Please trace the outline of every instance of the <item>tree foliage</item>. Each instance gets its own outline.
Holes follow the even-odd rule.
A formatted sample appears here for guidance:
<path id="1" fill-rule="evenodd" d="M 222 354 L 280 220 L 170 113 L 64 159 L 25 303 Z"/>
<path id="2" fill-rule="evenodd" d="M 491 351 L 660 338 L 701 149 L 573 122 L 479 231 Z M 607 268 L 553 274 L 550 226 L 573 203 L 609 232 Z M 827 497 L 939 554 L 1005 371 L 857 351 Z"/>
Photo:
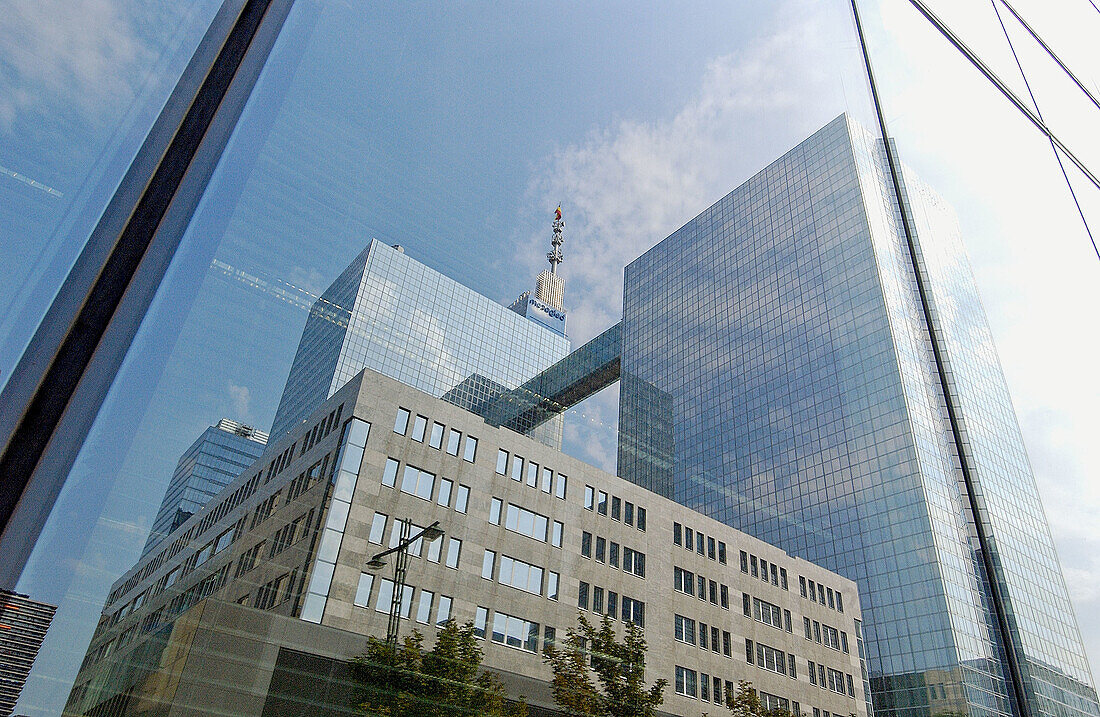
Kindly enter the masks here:
<path id="1" fill-rule="evenodd" d="M 553 670 L 552 692 L 557 705 L 571 715 L 587 717 L 654 717 L 657 707 L 663 703 L 663 692 L 668 680 L 660 679 L 647 688 L 645 684 L 644 670 L 647 645 L 640 628 L 628 622 L 623 640 L 618 642 L 613 623 L 605 615 L 598 629 L 580 614 L 577 629 L 570 628 L 560 649 L 552 645 L 546 649 L 544 659 Z"/>
<path id="2" fill-rule="evenodd" d="M 791 713 L 781 709 L 765 709 L 756 691 L 748 681 L 740 680 L 735 694 L 726 694 L 726 706 L 734 717 L 791 717 Z M 801 717 L 797 715 L 793 717 Z"/>
<path id="3" fill-rule="evenodd" d="M 452 619 L 437 632 L 435 645 L 425 653 L 423 636 L 417 629 L 403 639 L 394 655 L 389 643 L 370 637 L 366 652 L 353 660 L 351 667 L 359 687 L 357 710 L 368 715 L 384 715 L 388 717 L 450 717 L 454 715 L 473 715 L 493 717 L 526 717 L 526 705 L 522 702 L 508 703 L 503 686 L 495 675 L 480 670 L 482 652 L 474 636 L 472 622 L 459 626 Z"/>

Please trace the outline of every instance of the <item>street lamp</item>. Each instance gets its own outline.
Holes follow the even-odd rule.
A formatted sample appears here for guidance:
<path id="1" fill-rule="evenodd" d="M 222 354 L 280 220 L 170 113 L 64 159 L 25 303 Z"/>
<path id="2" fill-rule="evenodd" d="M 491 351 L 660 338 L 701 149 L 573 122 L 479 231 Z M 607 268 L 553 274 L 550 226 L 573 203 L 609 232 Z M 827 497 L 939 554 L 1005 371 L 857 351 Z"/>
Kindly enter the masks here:
<path id="1" fill-rule="evenodd" d="M 366 567 L 373 571 L 381 570 L 388 563 L 383 559 L 392 554 L 396 554 L 394 561 L 394 585 L 388 621 L 386 641 L 389 646 L 391 659 L 396 659 L 398 631 L 409 556 L 407 550 L 410 545 L 423 538 L 426 542 L 431 542 L 442 537 L 445 533 L 437 520 L 414 536 L 410 536 L 412 525 L 409 520 L 403 520 L 401 527 L 400 540 L 397 545 L 385 551 L 376 554 L 366 563 Z"/>

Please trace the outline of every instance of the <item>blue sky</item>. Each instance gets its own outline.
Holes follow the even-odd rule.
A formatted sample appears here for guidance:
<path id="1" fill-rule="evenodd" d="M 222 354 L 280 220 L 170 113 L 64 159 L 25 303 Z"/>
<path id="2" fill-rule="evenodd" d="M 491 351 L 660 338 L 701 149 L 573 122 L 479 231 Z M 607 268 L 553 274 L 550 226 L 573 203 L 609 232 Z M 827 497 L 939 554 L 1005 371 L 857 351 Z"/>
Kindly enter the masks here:
<path id="1" fill-rule="evenodd" d="M 503 303 L 529 288 L 544 262 L 553 207 L 562 202 L 567 223 L 564 274 L 572 335 L 577 345 L 619 319 L 622 266 L 840 112 L 872 121 L 846 3 L 671 3 L 658 8 L 625 3 L 402 5 L 400 11 L 343 1 L 299 0 L 160 293 L 103 411 L 20 589 L 64 605 L 28 694 L 30 714 L 48 713 L 60 683 L 84 654 L 80 637 L 62 645 L 57 636 L 88 634 L 109 583 L 136 558 L 177 457 L 203 429 L 224 415 L 265 427 L 271 421 L 309 303 L 372 237 L 404 245 L 410 255 Z M 864 4 L 888 113 L 902 155 L 957 208 L 1091 656 L 1100 656 L 1100 530 L 1093 527 L 1100 496 L 1092 478 L 1099 465 L 1095 321 L 1100 271 L 1045 145 L 900 0 Z M 26 278 L 0 305 L 0 371 L 7 372 L 34 314 L 41 309 L 118 174 L 217 4 L 206 0 L 180 11 L 174 3 L 15 0 L 15 12 L 0 24 L 0 152 L 0 260 Z M 1093 88 L 1100 71 L 1089 40 L 1100 28 L 1100 13 L 1047 9 L 1036 3 L 1019 4 Z M 1039 56 L 1023 56 L 1041 80 L 1053 125 L 1100 166 L 1094 119 Z M 575 409 L 569 433 L 593 461 L 611 468 L 615 420 L 613 391 Z M 1008 78 L 1014 69 L 987 5 L 937 4 Z M 1078 183 L 1092 217 L 1100 217 L 1097 193 Z"/>

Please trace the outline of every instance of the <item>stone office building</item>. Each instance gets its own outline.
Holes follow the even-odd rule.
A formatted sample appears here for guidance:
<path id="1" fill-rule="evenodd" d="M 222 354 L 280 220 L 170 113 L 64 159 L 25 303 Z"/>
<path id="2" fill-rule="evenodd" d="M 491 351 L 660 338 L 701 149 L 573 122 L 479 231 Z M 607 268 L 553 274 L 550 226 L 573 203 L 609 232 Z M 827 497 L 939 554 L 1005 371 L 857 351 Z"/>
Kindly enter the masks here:
<path id="1" fill-rule="evenodd" d="M 682 715 L 722 711 L 723 696 L 742 679 L 752 682 L 767 704 L 818 717 L 866 713 L 858 596 L 854 583 L 508 429 L 491 427 L 476 415 L 367 369 L 332 396 L 296 431 L 271 445 L 262 458 L 120 579 L 112 591 L 69 700 L 69 714 L 293 714 L 305 706 L 319 714 L 338 714 L 350 706 L 344 661 L 364 651 L 364 635 L 384 635 L 394 583 L 387 568 L 374 573 L 365 566 L 371 556 L 396 543 L 402 520 L 422 527 L 438 521 L 446 534 L 431 543 L 414 545 L 402 605 L 401 633 L 420 628 L 428 638 L 444 620 L 472 621 L 484 642 L 484 666 L 500 674 L 511 696 L 524 696 L 533 709 L 554 709 L 541 649 L 576 624 L 577 611 L 642 625 L 648 643 L 647 680 L 668 679 L 663 712 Z"/>

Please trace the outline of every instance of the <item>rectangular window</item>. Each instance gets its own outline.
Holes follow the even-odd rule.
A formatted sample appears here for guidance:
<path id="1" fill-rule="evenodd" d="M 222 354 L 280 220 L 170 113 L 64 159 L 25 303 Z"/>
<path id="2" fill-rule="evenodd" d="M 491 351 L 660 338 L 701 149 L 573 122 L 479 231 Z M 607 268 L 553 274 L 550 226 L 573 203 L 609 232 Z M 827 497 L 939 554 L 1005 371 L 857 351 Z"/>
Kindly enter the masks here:
<path id="1" fill-rule="evenodd" d="M 537 595 L 541 595 L 542 587 L 543 568 L 528 563 L 502 554 L 500 561 L 500 566 L 498 582 Z"/>
<path id="2" fill-rule="evenodd" d="M 819 622 L 815 621 L 813 622 L 814 634 L 814 638 L 815 642 L 820 643 L 822 642 L 821 631 L 821 627 Z"/>
<path id="3" fill-rule="evenodd" d="M 731 643 L 732 639 L 731 633 L 727 631 L 722 631 L 722 654 L 726 657 L 731 657 L 732 653 Z"/>
<path id="4" fill-rule="evenodd" d="M 594 586 L 592 589 L 592 611 L 598 614 L 603 614 L 603 601 L 604 591 L 602 587 Z"/>
<path id="5" fill-rule="evenodd" d="M 768 578 L 768 565 L 767 561 L 762 558 L 760 560 L 760 570 L 763 581 L 767 582 Z"/>
<path id="6" fill-rule="evenodd" d="M 848 641 L 846 633 L 842 631 L 840 633 L 840 637 L 841 651 L 846 654 L 849 654 L 849 650 Z"/>
<path id="7" fill-rule="evenodd" d="M 796 666 L 796 659 L 794 653 L 788 653 L 788 675 L 792 678 L 797 679 Z"/>
<path id="8" fill-rule="evenodd" d="M 442 626 L 451 618 L 451 610 L 453 602 L 452 597 L 441 595 L 438 603 L 436 617 L 436 626 Z"/>
<path id="9" fill-rule="evenodd" d="M 596 512 L 605 516 L 608 514 L 608 494 L 604 491 L 598 491 L 597 496 Z"/>
<path id="10" fill-rule="evenodd" d="M 375 604 L 375 611 L 382 613 L 389 613 L 392 604 L 394 592 L 394 585 L 393 581 L 386 579 L 381 579 L 379 592 Z M 410 618 L 412 603 L 412 599 L 414 587 L 405 585 L 402 593 L 400 603 L 400 616 L 405 619 Z"/>
<path id="11" fill-rule="evenodd" d="M 827 593 L 828 605 L 831 609 L 835 609 L 835 604 L 834 593 L 832 588 L 827 588 Z"/>
<path id="12" fill-rule="evenodd" d="M 745 649 L 746 659 L 749 664 L 754 664 L 755 658 L 754 644 L 752 640 L 746 638 Z"/>
<path id="13" fill-rule="evenodd" d="M 716 605 L 718 604 L 717 585 L 716 581 L 710 580 L 709 583 L 709 589 L 708 593 L 709 599 L 711 603 Z"/>
<path id="14" fill-rule="evenodd" d="M 502 613 L 496 612 L 494 616 L 493 632 L 492 637 L 493 641 L 530 652 L 538 652 L 539 624 Z"/>
<path id="15" fill-rule="evenodd" d="M 621 599 L 622 611 L 622 620 L 625 622 L 630 622 L 642 628 L 645 626 L 645 603 L 628 597 L 624 595 Z"/>
<path id="16" fill-rule="evenodd" d="M 427 553 L 426 557 L 428 561 L 435 563 L 439 563 L 443 544 L 443 538 L 441 537 L 427 543 Z"/>
<path id="17" fill-rule="evenodd" d="M 587 510 L 594 510 L 595 500 L 595 490 L 591 485 L 586 485 L 584 495 L 584 508 Z"/>
<path id="18" fill-rule="evenodd" d="M 581 555 L 587 558 L 591 558 L 592 544 L 592 534 L 583 530 L 582 534 L 581 551 Z"/>
<path id="19" fill-rule="evenodd" d="M 595 542 L 595 560 L 599 562 L 605 562 L 606 539 L 603 537 L 597 536 Z"/>
<path id="20" fill-rule="evenodd" d="M 434 421 L 433 424 L 429 439 L 429 446 L 434 449 L 441 449 L 444 433 L 444 425 Z"/>
<path id="21" fill-rule="evenodd" d="M 485 579 L 492 580 L 495 565 L 496 553 L 493 551 L 485 549 L 483 558 L 483 562 L 481 576 Z"/>
<path id="22" fill-rule="evenodd" d="M 503 505 L 503 500 L 494 496 L 491 500 L 489 516 L 489 522 L 494 525 L 500 525 L 500 518 Z"/>
<path id="23" fill-rule="evenodd" d="M 811 684 L 816 686 L 818 684 L 817 679 L 816 667 L 814 661 L 808 661 L 808 670 L 809 680 Z M 817 710 L 815 707 L 815 713 Z"/>
<path id="24" fill-rule="evenodd" d="M 804 576 L 799 576 L 799 580 L 800 590 L 801 597 L 806 598 L 807 596 L 807 591 L 806 580 Z"/>
<path id="25" fill-rule="evenodd" d="M 816 601 L 816 586 L 813 580 L 808 580 L 809 590 L 809 599 L 812 601 Z"/>
<path id="26" fill-rule="evenodd" d="M 628 501 L 624 502 L 624 522 L 628 525 L 634 525 L 634 504 Z"/>
<path id="27" fill-rule="evenodd" d="M 458 567 L 462 541 L 452 537 L 448 539 L 448 549 L 445 563 L 446 567 L 457 569 Z"/>
<path id="28" fill-rule="evenodd" d="M 715 676 L 712 683 L 713 687 L 712 692 L 713 701 L 717 704 L 724 704 L 721 691 L 722 685 L 722 681 L 719 677 Z M 792 713 L 798 717 L 802 717 L 796 712 Z"/>
<path id="29" fill-rule="evenodd" d="M 728 610 L 730 606 L 729 603 L 729 592 L 728 587 L 723 583 L 720 587 L 720 601 L 721 607 Z"/>
<path id="30" fill-rule="evenodd" d="M 478 438 L 467 435 L 465 440 L 463 458 L 466 462 L 475 463 L 478 443 Z"/>
<path id="31" fill-rule="evenodd" d="M 553 471 L 545 467 L 543 467 L 541 471 L 540 484 L 540 489 L 543 493 L 550 494 L 552 491 L 552 487 Z"/>
<path id="32" fill-rule="evenodd" d="M 707 554 L 709 559 L 713 560 L 717 560 L 717 545 L 716 540 L 712 537 L 707 536 Z"/>
<path id="33" fill-rule="evenodd" d="M 623 570 L 642 578 L 645 578 L 645 555 L 624 546 L 623 551 Z"/>
<path id="34" fill-rule="evenodd" d="M 557 480 L 555 488 L 555 493 L 556 497 L 563 500 L 566 499 L 567 489 L 567 476 L 560 474 L 557 475 Z"/>
<path id="35" fill-rule="evenodd" d="M 840 651 L 840 646 L 839 632 L 836 628 L 826 625 L 822 625 L 822 642 L 826 647 Z"/>
<path id="36" fill-rule="evenodd" d="M 855 697 L 855 693 L 854 688 L 853 679 L 851 674 L 846 674 L 847 690 L 849 697 Z M 943 692 L 943 689 L 941 685 L 941 692 Z"/>
<path id="37" fill-rule="evenodd" d="M 437 504 L 444 507 L 449 507 L 451 494 L 453 489 L 453 481 L 445 478 L 440 478 L 440 488 L 436 500 Z"/>
<path id="38" fill-rule="evenodd" d="M 838 612 L 842 613 L 844 612 L 842 594 L 838 591 L 836 594 L 836 608 Z"/>
<path id="39" fill-rule="evenodd" d="M 784 610 L 784 624 L 785 630 L 789 633 L 793 633 L 792 624 L 792 616 L 790 610 Z"/>
<path id="40" fill-rule="evenodd" d="M 784 652 L 757 642 L 757 666 L 777 673 L 786 675 L 787 671 L 787 660 Z"/>
<path id="41" fill-rule="evenodd" d="M 475 636 L 484 639 L 487 625 L 488 611 L 486 608 L 479 606 L 476 609 L 474 623 L 474 629 L 473 631 Z"/>
<path id="42" fill-rule="evenodd" d="M 804 627 L 805 639 L 809 640 L 813 640 L 811 621 L 809 617 L 804 617 Z"/>
<path id="43" fill-rule="evenodd" d="M 621 498 L 613 496 L 611 500 L 611 519 L 618 521 L 621 519 Z"/>
<path id="44" fill-rule="evenodd" d="M 468 486 L 462 485 L 460 484 L 456 492 L 455 511 L 464 514 L 467 512 L 468 499 L 470 490 Z"/>
<path id="45" fill-rule="evenodd" d="M 785 568 L 780 568 L 780 585 L 783 590 L 788 590 L 788 581 L 787 572 Z"/>
<path id="46" fill-rule="evenodd" d="M 452 456 L 457 456 L 459 451 L 460 444 L 462 433 L 452 428 L 448 434 L 447 453 Z"/>
<path id="47" fill-rule="evenodd" d="M 559 589 L 560 577 L 559 573 L 552 571 L 547 571 L 547 591 L 546 598 L 553 600 L 558 600 L 559 596 Z"/>
<path id="48" fill-rule="evenodd" d="M 697 596 L 702 600 L 706 600 L 706 580 L 704 576 L 698 574 L 697 579 Z"/>
<path id="49" fill-rule="evenodd" d="M 609 547 L 608 561 L 610 566 L 615 568 L 619 568 L 619 544 L 611 540 Z"/>
<path id="50" fill-rule="evenodd" d="M 554 521 L 553 524 L 551 543 L 553 547 L 562 548 L 563 530 L 563 523 L 559 521 Z"/>
<path id="51" fill-rule="evenodd" d="M 675 640 L 693 645 L 696 645 L 695 634 L 695 620 L 678 614 L 674 616 Z"/>
<path id="52" fill-rule="evenodd" d="M 709 649 L 709 627 L 704 623 L 699 623 L 699 647 L 705 650 Z"/>
<path id="53" fill-rule="evenodd" d="M 545 543 L 547 539 L 548 517 L 525 509 L 513 504 L 508 504 L 506 512 L 505 527 L 510 530 Z"/>
<path id="54" fill-rule="evenodd" d="M 361 573 L 353 603 L 355 606 L 367 608 L 369 605 L 370 594 L 373 586 L 374 575 L 367 573 Z"/>
<path id="55" fill-rule="evenodd" d="M 503 449 L 499 449 L 496 467 L 496 473 L 500 475 L 507 475 L 507 470 L 509 453 Z"/>
<path id="56" fill-rule="evenodd" d="M 684 547 L 689 551 L 693 550 L 694 544 L 694 531 L 690 528 L 685 526 L 683 530 L 684 543 Z"/>
<path id="57" fill-rule="evenodd" d="M 613 619 L 617 619 L 618 596 L 616 592 L 610 590 L 607 595 L 607 610 L 606 614 Z"/>
<path id="58" fill-rule="evenodd" d="M 759 571 L 758 562 L 756 556 L 752 555 L 750 558 L 750 563 L 751 573 L 752 577 L 759 577 Z"/>
<path id="59" fill-rule="evenodd" d="M 727 548 L 726 544 L 722 541 L 718 541 L 718 561 L 723 565 L 727 564 Z"/>
<path id="60" fill-rule="evenodd" d="M 418 414 L 414 420 L 411 438 L 415 441 L 420 442 L 424 441 L 427 424 L 427 418 Z"/>
<path id="61" fill-rule="evenodd" d="M 825 605 L 825 597 L 824 586 L 819 582 L 817 586 L 818 588 L 818 595 L 819 597 L 818 602 L 823 605 Z"/>
<path id="62" fill-rule="evenodd" d="M 674 545 L 678 546 L 682 546 L 682 528 L 681 524 L 674 522 L 673 531 L 673 535 Z"/>
<path id="63" fill-rule="evenodd" d="M 744 616 L 748 617 L 752 617 L 752 607 L 751 598 L 749 594 L 743 592 L 743 612 Z"/>
<path id="64" fill-rule="evenodd" d="M 368 539 L 370 543 L 382 544 L 386 523 L 389 516 L 376 512 L 374 515 Z"/>
<path id="65" fill-rule="evenodd" d="M 431 500 L 436 476 L 433 474 L 410 465 L 406 465 L 403 473 L 402 482 L 400 489 L 403 492 L 425 500 Z"/>
<path id="66" fill-rule="evenodd" d="M 416 621 L 425 624 L 430 624 L 430 617 L 432 604 L 434 600 L 434 592 L 426 590 L 421 590 L 418 606 Z"/>
<path id="67" fill-rule="evenodd" d="M 534 488 L 537 487 L 539 468 L 538 464 L 533 462 L 529 461 L 527 467 L 526 484 L 530 487 Z"/>
<path id="68" fill-rule="evenodd" d="M 817 666 L 818 674 L 818 682 L 821 687 L 826 687 L 826 681 L 825 666 L 819 662 Z"/>
<path id="69" fill-rule="evenodd" d="M 587 582 L 581 581 L 579 585 L 578 594 L 578 607 L 581 609 L 587 610 L 589 605 L 589 585 Z"/>
<path id="70" fill-rule="evenodd" d="M 696 534 L 696 541 L 697 553 L 701 555 L 705 555 L 705 537 L 702 533 L 697 531 Z"/>
<path id="71" fill-rule="evenodd" d="M 771 563 L 769 567 L 770 571 L 771 581 L 772 585 L 777 586 L 779 585 L 778 574 L 778 569 L 776 563 Z"/>
<path id="72" fill-rule="evenodd" d="M 399 466 L 399 462 L 391 458 L 387 458 L 382 480 L 382 485 L 389 487 L 394 487 Z"/>
<path id="73" fill-rule="evenodd" d="M 543 649 L 545 650 L 555 644 L 556 640 L 556 632 L 555 628 L 548 625 L 544 626 L 543 641 Z"/>
<path id="74" fill-rule="evenodd" d="M 768 602 L 754 598 L 753 603 L 753 616 L 755 620 L 779 629 L 783 629 L 783 622 L 780 608 Z"/>
<path id="75" fill-rule="evenodd" d="M 748 554 L 744 551 L 740 551 L 740 564 L 741 572 L 748 573 Z"/>
<path id="76" fill-rule="evenodd" d="M 696 671 L 679 666 L 675 666 L 675 689 L 678 694 L 688 697 L 695 698 L 697 695 L 696 685 L 697 675 Z"/>
<path id="77" fill-rule="evenodd" d="M 399 408 L 396 417 L 393 431 L 400 435 L 406 435 L 409 420 L 411 415 L 409 410 L 404 408 Z"/>
<path id="78" fill-rule="evenodd" d="M 518 455 L 513 455 L 512 458 L 510 476 L 513 481 L 522 482 L 523 478 L 523 465 L 524 459 Z"/>

